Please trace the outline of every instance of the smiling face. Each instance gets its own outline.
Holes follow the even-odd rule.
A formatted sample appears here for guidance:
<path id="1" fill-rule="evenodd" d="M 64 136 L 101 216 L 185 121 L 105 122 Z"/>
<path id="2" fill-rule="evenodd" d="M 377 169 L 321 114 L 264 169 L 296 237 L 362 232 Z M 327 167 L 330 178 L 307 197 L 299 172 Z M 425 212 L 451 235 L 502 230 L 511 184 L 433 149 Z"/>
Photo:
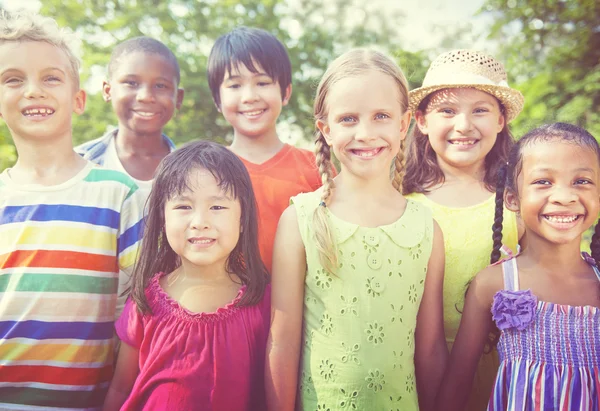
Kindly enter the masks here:
<path id="1" fill-rule="evenodd" d="M 45 42 L 24 41 L 26 42 L 7 42 L 0 45 L 0 116 L 4 119 L 14 138 L 28 140 L 47 140 L 64 137 L 71 138 L 71 117 L 73 113 L 81 114 L 85 106 L 85 93 L 77 88 L 75 80 L 72 78 L 70 62 L 64 51 L 57 47 Z"/>
<path id="2" fill-rule="evenodd" d="M 484 169 L 486 155 L 493 149 L 498 134 L 504 128 L 505 120 L 501 112 L 498 100 L 490 94 L 471 88 L 443 89 L 432 94 L 424 112 L 416 111 L 415 116 L 420 131 L 427 136 L 441 168 L 450 167 L 461 169 L 466 168 Z"/>
<path id="3" fill-rule="evenodd" d="M 165 204 L 165 228 L 167 240 L 171 248 L 181 258 L 184 268 L 193 269 L 201 268 L 208 269 L 225 269 L 225 264 L 230 254 L 237 244 L 240 237 L 241 206 L 237 199 L 232 198 L 231 194 L 222 191 L 213 175 L 205 169 L 195 169 L 190 172 L 189 179 L 192 190 L 186 190 L 179 195 L 168 200 Z"/>
<path id="4" fill-rule="evenodd" d="M 104 83 L 103 92 L 105 100 L 110 101 L 117 116 L 120 128 L 126 129 L 139 136 L 152 135 L 160 135 L 164 127 L 173 116 L 176 109 L 180 108 L 183 98 L 183 90 L 178 88 L 176 67 L 167 59 L 157 53 L 134 52 L 123 54 L 116 62 L 109 81 Z"/>
<path id="5" fill-rule="evenodd" d="M 317 126 L 341 163 L 342 169 L 361 178 L 368 179 L 382 175 L 389 176 L 390 165 L 397 154 L 402 140 L 405 136 L 410 120 L 410 112 L 403 112 L 398 84 L 391 76 L 375 70 L 371 70 L 365 73 L 340 79 L 332 85 L 325 102 L 328 111 L 326 120 L 317 120 Z"/>
<path id="6" fill-rule="evenodd" d="M 276 123 L 283 106 L 287 105 L 291 94 L 291 85 L 287 88 L 285 96 L 281 96 L 281 89 L 277 81 L 270 77 L 258 63 L 254 62 L 258 73 L 254 73 L 242 64 L 234 67 L 230 73 L 226 72 L 220 88 L 220 105 L 219 110 L 227 121 L 234 128 L 234 137 L 256 139 L 276 135 Z"/>
<path id="7" fill-rule="evenodd" d="M 582 233 L 594 224 L 600 210 L 600 171 L 598 157 L 591 149 L 567 142 L 555 141 L 546 141 L 528 145 L 522 149 L 522 169 L 517 178 L 517 194 L 507 191 L 505 198 L 507 206 L 514 211 L 520 212 L 528 233 L 528 238 L 536 237 L 555 244 L 566 244 L 573 241 L 579 243 Z"/>

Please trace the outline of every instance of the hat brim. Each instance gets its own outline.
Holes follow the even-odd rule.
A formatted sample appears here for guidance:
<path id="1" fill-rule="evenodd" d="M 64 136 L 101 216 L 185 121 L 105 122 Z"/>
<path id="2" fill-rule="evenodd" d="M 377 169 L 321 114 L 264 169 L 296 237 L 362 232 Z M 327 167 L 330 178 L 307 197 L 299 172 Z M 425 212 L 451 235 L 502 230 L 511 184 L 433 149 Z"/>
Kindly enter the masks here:
<path id="1" fill-rule="evenodd" d="M 414 113 L 418 108 L 422 101 L 430 94 L 443 89 L 460 88 L 472 88 L 483 91 L 497 98 L 502 104 L 506 111 L 505 115 L 507 124 L 513 120 L 522 111 L 524 103 L 524 96 L 517 90 L 507 87 L 484 84 L 447 84 L 441 85 L 422 87 L 410 91 L 409 96 L 409 109 Z"/>

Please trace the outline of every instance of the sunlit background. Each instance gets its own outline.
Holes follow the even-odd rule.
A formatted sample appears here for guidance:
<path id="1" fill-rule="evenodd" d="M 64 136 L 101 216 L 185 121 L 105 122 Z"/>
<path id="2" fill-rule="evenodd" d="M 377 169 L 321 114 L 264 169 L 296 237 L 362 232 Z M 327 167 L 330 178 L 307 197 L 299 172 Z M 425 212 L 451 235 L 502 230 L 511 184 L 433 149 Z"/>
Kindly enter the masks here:
<path id="1" fill-rule="evenodd" d="M 419 87 L 431 58 L 451 48 L 476 48 L 494 55 L 505 64 L 509 75 L 509 83 L 522 91 L 526 99 L 525 109 L 511 127 L 516 138 L 531 128 L 551 121 L 566 121 L 584 126 L 596 136 L 600 135 L 600 9 L 595 0 L 557 0 L 542 2 L 535 0 L 464 0 L 456 2 L 429 0 L 374 0 L 366 1 L 328 0 L 249 1 L 147 0 L 0 0 L 0 8 L 12 10 L 22 7 L 56 18 L 60 25 L 72 28 L 82 41 L 82 83 L 89 95 L 86 113 L 74 119 L 74 144 L 98 137 L 115 124 L 115 117 L 99 93 L 111 49 L 116 43 L 133 36 L 144 34 L 159 38 L 175 51 L 182 67 L 182 85 L 186 90 L 184 105 L 167 127 L 166 132 L 178 144 L 195 139 L 205 139 L 227 142 L 232 132 L 213 105 L 205 76 L 207 57 L 215 38 L 238 25 L 256 26 L 271 31 L 288 46 L 294 70 L 294 93 L 291 103 L 284 110 L 278 127 L 284 141 L 300 146 L 310 146 L 313 125 L 311 105 L 317 83 L 326 66 L 336 56 L 353 46 L 373 46 L 385 51 L 396 59 L 409 79 L 411 87 Z M 14 163 L 16 156 L 7 128 L 0 119 L 0 171 Z"/>

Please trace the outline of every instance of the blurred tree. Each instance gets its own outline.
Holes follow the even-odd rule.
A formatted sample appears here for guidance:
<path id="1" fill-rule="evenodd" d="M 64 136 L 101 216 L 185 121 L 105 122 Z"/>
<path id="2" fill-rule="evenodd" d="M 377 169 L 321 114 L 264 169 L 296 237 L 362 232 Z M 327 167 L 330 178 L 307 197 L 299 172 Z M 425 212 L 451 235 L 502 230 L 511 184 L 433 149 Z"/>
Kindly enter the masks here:
<path id="1" fill-rule="evenodd" d="M 512 78 L 517 80 L 516 86 L 524 94 L 526 102 L 523 112 L 513 123 L 513 131 L 518 138 L 530 129 L 544 123 L 559 121 L 577 124 L 589 130 L 596 138 L 600 138 L 600 3 L 596 0 L 522 0 L 488 0 L 482 9 L 482 13 L 492 13 L 495 22 L 491 29 L 491 37 L 500 40 L 501 56 Z"/>
<path id="2" fill-rule="evenodd" d="M 328 63 L 336 56 L 350 47 L 376 44 L 386 52 L 398 50 L 392 25 L 401 21 L 402 16 L 368 4 L 348 6 L 347 1 L 337 0 L 324 3 L 317 0 L 290 1 L 262 0 L 233 1 L 229 0 L 179 0 L 166 2 L 155 0 L 45 0 L 41 10 L 43 14 L 55 17 L 61 25 L 73 28 L 84 41 L 84 82 L 91 78 L 96 83 L 87 87 L 98 89 L 112 48 L 117 43 L 130 37 L 143 34 L 158 38 L 170 47 L 178 57 L 182 71 L 182 85 L 186 92 L 182 109 L 168 125 L 166 131 L 178 143 L 199 138 L 224 142 L 232 132 L 214 106 L 206 79 L 206 65 L 211 46 L 217 37 L 237 26 L 244 25 L 263 28 L 277 36 L 288 47 L 293 69 L 293 98 L 282 114 L 282 137 L 293 143 L 309 140 L 313 130 L 312 102 L 318 81 Z M 116 121 L 109 105 L 104 103 L 99 93 L 89 95 L 86 113 L 74 120 L 74 141 L 79 143 L 99 136 Z M 422 68 L 414 54 L 397 51 L 398 59 L 410 62 L 420 76 Z M 422 80 L 414 76 L 415 84 Z"/>

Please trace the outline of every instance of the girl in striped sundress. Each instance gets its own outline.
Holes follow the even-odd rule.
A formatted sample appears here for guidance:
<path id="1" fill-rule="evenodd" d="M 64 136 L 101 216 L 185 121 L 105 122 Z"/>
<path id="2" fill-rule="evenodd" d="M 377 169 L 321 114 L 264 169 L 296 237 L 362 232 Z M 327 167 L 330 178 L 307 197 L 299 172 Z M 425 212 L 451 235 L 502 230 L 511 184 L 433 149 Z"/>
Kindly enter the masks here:
<path id="1" fill-rule="evenodd" d="M 470 286 L 459 331 L 436 403 L 439 410 L 463 410 L 478 360 L 489 337 L 499 335 L 497 346 L 501 362 L 488 406 L 489 411 L 503 410 L 536 411 L 540 410 L 587 411 L 600 410 L 600 243 L 600 225 L 596 226 L 591 245 L 592 256 L 580 253 L 581 235 L 595 223 L 600 210 L 600 147 L 593 136 L 579 127 L 561 122 L 537 128 L 525 135 L 511 151 L 506 169 L 501 171 L 499 179 L 506 184 L 503 201 L 509 209 L 520 214 L 525 226 L 525 245 L 522 252 L 516 257 L 488 267 L 478 274 Z M 498 260 L 501 237 L 502 212 L 498 210 L 494 233 L 494 249 L 491 262 Z"/>

